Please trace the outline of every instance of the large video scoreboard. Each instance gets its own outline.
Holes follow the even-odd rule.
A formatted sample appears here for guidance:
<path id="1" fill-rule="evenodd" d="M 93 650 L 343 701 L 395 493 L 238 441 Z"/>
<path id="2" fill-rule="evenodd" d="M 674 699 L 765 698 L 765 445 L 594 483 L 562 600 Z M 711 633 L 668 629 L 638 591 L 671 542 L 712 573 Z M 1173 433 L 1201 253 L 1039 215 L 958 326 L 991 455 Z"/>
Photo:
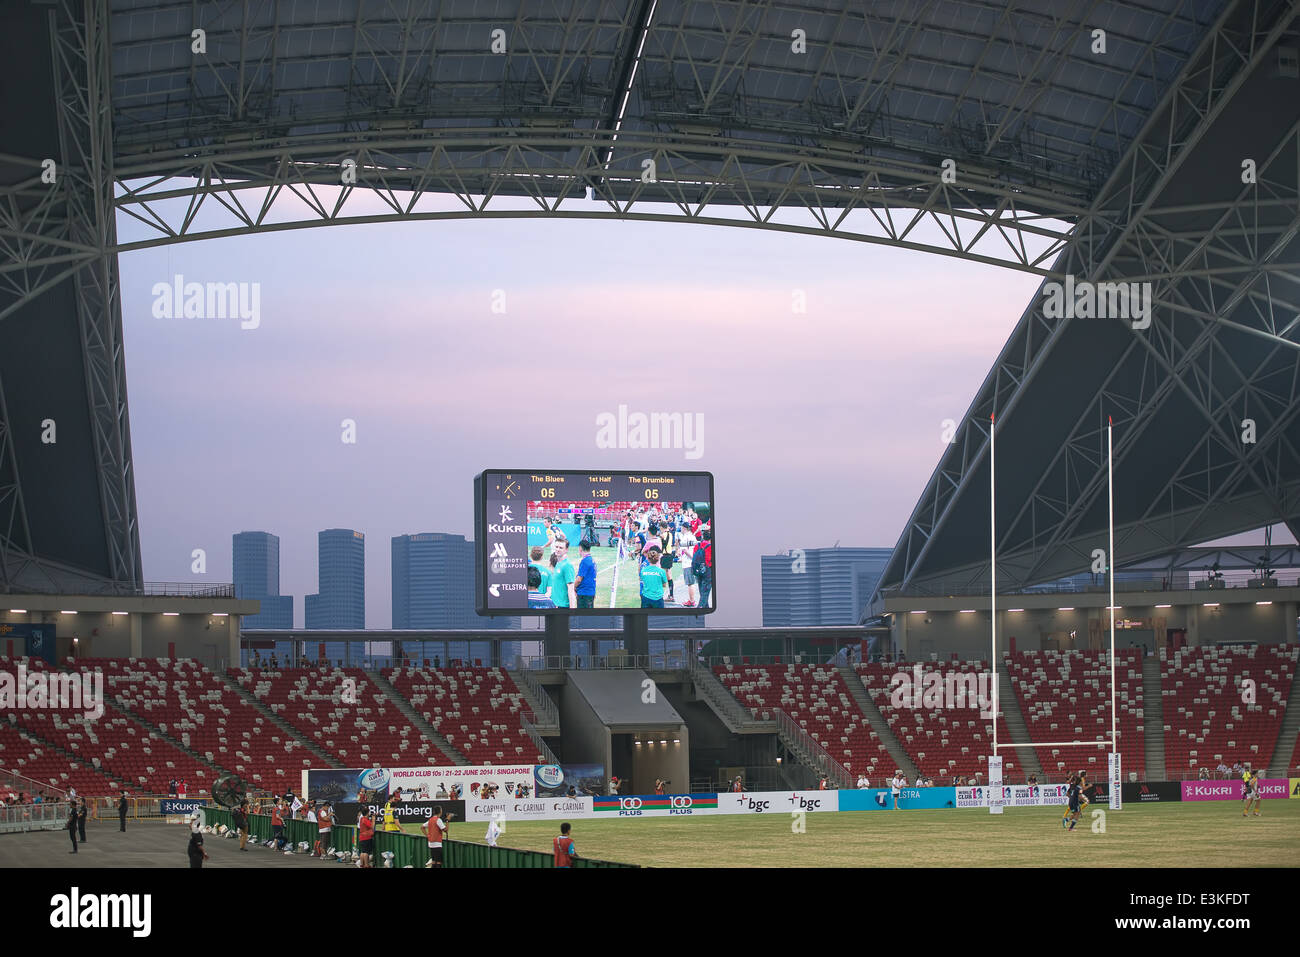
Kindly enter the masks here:
<path id="1" fill-rule="evenodd" d="M 714 611 L 713 476 L 706 472 L 652 472 L 488 470 L 475 478 L 475 540 L 478 565 L 477 606 L 480 614 L 520 615 L 525 614 L 704 614 Z"/>

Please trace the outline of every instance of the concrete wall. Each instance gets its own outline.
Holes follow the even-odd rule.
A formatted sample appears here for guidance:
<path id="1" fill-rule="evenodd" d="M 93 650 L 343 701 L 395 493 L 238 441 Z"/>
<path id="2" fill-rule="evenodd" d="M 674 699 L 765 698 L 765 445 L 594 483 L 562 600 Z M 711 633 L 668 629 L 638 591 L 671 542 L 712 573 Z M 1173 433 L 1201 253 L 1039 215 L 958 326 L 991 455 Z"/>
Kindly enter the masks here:
<path id="1" fill-rule="evenodd" d="M 64 610 L 27 610 L 17 615 L 8 608 L 0 610 L 0 626 L 9 622 L 26 624 L 53 623 L 56 629 L 56 654 L 58 659 L 98 657 L 174 657 L 195 658 L 212 668 L 222 668 L 238 663 L 238 639 L 240 616 L 236 614 L 214 614 L 207 610 L 175 613 L 129 611 L 124 615 L 101 609 L 77 610 L 75 599 L 63 599 Z M 17 656 L 25 653 L 25 640 L 0 635 L 0 654 Z M 15 607 L 21 596 L 5 596 L 0 602 Z M 75 615 L 63 611 L 78 611 Z"/>
<path id="2" fill-rule="evenodd" d="M 566 682 L 555 697 L 559 706 L 560 720 L 563 731 L 562 750 L 557 753 L 562 762 L 575 764 L 584 763 L 600 764 L 609 775 L 612 762 L 612 745 L 609 732 L 579 690 L 570 682 Z"/>

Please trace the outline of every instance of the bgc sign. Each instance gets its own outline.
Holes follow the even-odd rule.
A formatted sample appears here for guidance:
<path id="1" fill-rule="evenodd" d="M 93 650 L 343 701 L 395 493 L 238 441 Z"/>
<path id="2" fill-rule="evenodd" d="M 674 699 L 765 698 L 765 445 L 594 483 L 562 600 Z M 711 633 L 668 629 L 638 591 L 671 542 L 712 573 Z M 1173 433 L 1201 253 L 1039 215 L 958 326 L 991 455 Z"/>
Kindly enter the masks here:
<path id="1" fill-rule="evenodd" d="M 717 795 L 717 813 L 734 814 L 749 814 L 839 811 L 839 792 L 835 790 L 815 790 L 790 792 L 732 792 Z"/>
<path id="2" fill-rule="evenodd" d="M 593 799 L 594 811 L 597 815 L 607 814 L 622 817 L 673 816 L 718 813 L 718 794 L 678 794 L 674 795 L 641 795 L 597 797 Z"/>

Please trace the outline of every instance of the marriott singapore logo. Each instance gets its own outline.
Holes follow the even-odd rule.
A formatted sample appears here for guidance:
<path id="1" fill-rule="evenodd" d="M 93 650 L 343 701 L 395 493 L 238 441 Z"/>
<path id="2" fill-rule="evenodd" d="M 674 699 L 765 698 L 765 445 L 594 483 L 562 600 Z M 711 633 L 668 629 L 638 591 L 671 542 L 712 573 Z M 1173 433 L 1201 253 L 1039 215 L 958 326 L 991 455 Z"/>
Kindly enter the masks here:
<path id="1" fill-rule="evenodd" d="M 991 690 L 991 675 L 987 672 L 974 673 L 926 671 L 919 662 L 913 668 L 912 672 L 900 671 L 891 676 L 891 706 L 896 709 L 957 709 L 978 707 L 980 718 L 990 719 L 994 717 L 994 698 Z"/>
<path id="2" fill-rule="evenodd" d="M 82 711 L 89 720 L 98 720 L 104 714 L 104 681 L 102 672 L 97 671 L 87 674 L 46 671 L 28 671 L 26 664 L 19 664 L 15 673 L 0 672 L 0 711 L 45 709 L 62 711 L 71 710 Z"/>
<path id="3" fill-rule="evenodd" d="M 699 459 L 703 455 L 704 413 L 629 412 L 627 406 L 620 404 L 616 413 L 602 412 L 596 416 L 596 446 L 601 449 L 683 449 L 687 460 Z"/>

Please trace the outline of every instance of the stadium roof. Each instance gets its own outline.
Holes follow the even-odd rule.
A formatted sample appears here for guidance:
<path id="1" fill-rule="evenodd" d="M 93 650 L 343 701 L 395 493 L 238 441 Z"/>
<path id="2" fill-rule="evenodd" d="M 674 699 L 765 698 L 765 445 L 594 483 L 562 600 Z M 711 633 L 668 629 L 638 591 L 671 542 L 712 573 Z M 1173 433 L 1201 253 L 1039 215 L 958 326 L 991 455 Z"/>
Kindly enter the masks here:
<path id="1" fill-rule="evenodd" d="M 986 434 L 989 413 L 999 414 L 1001 548 L 1011 580 L 1045 580 L 1076 569 L 1099 529 L 1100 425 L 1115 416 L 1123 558 L 1294 517 L 1297 252 L 1295 5 L 1284 0 L 790 2 L 446 0 L 431 4 L 325 0 L 197 4 L 184 0 L 5 3 L 1 47 L 0 244 L 0 589 L 65 586 L 72 577 L 141 582 L 117 277 L 118 252 L 196 239 L 329 224 L 477 216 L 570 216 L 728 223 L 921 249 L 1060 278 L 1153 283 L 1151 328 L 1047 318 L 1032 304 L 958 430 L 904 532 L 882 586 L 987 575 Z M 38 421 L 58 410 L 58 447 L 9 423 Z M 1260 441 L 1243 448 L 1230 422 L 1257 417 Z M 53 185 L 40 178 L 45 158 L 59 157 L 64 173 Z M 1241 158 L 1255 159 L 1257 182 L 1242 184 Z"/>

